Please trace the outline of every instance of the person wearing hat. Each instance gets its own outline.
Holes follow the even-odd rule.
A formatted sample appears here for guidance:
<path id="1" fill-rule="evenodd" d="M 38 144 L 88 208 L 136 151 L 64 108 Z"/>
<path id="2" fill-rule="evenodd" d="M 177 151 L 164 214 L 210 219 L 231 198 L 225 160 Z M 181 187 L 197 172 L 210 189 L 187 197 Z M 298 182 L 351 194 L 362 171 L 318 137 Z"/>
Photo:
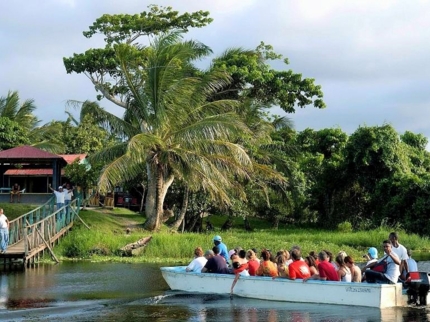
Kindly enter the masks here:
<path id="1" fill-rule="evenodd" d="M 363 255 L 364 256 L 362 257 L 367 259 L 367 263 L 366 264 L 362 269 L 362 281 L 365 281 L 366 277 L 365 275 L 365 271 L 369 269 L 375 265 L 378 261 L 378 252 L 376 248 L 374 247 L 370 247 L 367 254 Z"/>
<path id="2" fill-rule="evenodd" d="M 228 249 L 226 245 L 223 242 L 222 244 L 222 240 L 221 236 L 217 235 L 213 238 L 213 241 L 214 245 L 218 247 L 220 251 L 219 254 L 221 256 L 225 259 L 226 263 L 228 263 L 230 258 L 229 257 Z"/>
<path id="3" fill-rule="evenodd" d="M 49 188 L 54 194 L 56 198 L 56 200 L 57 210 L 62 208 L 64 206 L 65 202 L 65 193 L 63 190 L 63 186 L 59 186 L 58 189 L 58 191 L 53 189 L 51 185 L 52 184 L 49 184 Z M 59 212 L 59 216 L 61 220 L 62 217 L 62 212 Z"/>

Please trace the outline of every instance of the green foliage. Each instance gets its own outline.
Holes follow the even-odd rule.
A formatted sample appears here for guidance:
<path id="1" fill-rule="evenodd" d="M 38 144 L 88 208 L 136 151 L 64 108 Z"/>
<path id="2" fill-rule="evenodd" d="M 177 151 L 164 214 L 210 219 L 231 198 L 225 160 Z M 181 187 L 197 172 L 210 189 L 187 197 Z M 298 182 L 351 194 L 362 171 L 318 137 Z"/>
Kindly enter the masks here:
<path id="1" fill-rule="evenodd" d="M 337 230 L 340 232 L 346 233 L 348 232 L 352 232 L 353 228 L 351 223 L 347 221 L 345 221 L 343 222 L 338 224 L 337 226 Z"/>
<path id="2" fill-rule="evenodd" d="M 316 108 L 324 108 L 325 104 L 322 99 L 323 95 L 320 85 L 314 85 L 314 79 L 307 78 L 303 79 L 301 74 L 294 73 L 292 70 L 284 71 L 273 70 L 267 61 L 272 60 L 280 60 L 283 56 L 274 52 L 272 46 L 262 43 L 254 50 L 244 50 L 240 48 L 229 49 L 221 56 L 213 60 L 213 68 L 223 70 L 229 73 L 232 78 L 232 83 L 222 89 L 221 94 L 224 98 L 237 99 L 245 100 L 250 99 L 260 106 L 270 106 L 277 105 L 289 113 L 294 113 L 296 106 L 303 107 L 313 104 Z M 288 64 L 288 60 L 286 58 L 283 63 Z"/>
<path id="3" fill-rule="evenodd" d="M 64 168 L 66 177 L 68 177 L 72 183 L 73 181 L 77 185 L 82 187 L 85 192 L 86 188 L 92 187 L 97 185 L 97 181 L 100 175 L 100 172 L 102 167 L 101 163 L 93 162 L 95 163 L 90 165 L 86 162 L 82 163 L 81 164 L 79 160 L 75 160 L 73 163 L 69 164 Z"/>
<path id="4" fill-rule="evenodd" d="M 13 121 L 6 117 L 0 117 L 0 150 L 4 150 L 8 149 L 13 148 L 20 145 L 28 145 L 30 142 L 27 136 L 27 131 L 18 124 L 17 122 Z"/>
<path id="5" fill-rule="evenodd" d="M 248 232 L 241 228 L 241 219 L 237 218 L 233 229 L 227 232 L 219 232 L 220 227 L 224 221 L 222 217 L 214 216 L 210 220 L 217 230 L 211 234 L 198 234 L 194 233 L 174 234 L 163 228 L 161 232 L 155 234 L 142 255 L 131 260 L 138 262 L 178 263 L 187 264 L 191 261 L 193 251 L 197 245 L 209 250 L 213 245 L 212 239 L 214 234 L 220 234 L 229 249 L 239 246 L 245 249 L 256 248 L 260 250 L 265 247 L 274 251 L 285 249 L 289 250 L 293 245 L 300 245 L 303 254 L 324 249 L 331 250 L 334 254 L 343 249 L 357 261 L 361 261 L 363 255 L 369 247 L 377 247 L 382 254 L 382 241 L 387 238 L 393 227 L 387 226 L 372 230 L 356 232 L 348 231 L 348 232 L 306 228 L 290 227 L 284 227 L 275 231 L 269 227 L 265 221 L 251 218 L 251 225 L 255 228 L 253 232 Z M 66 236 L 58 246 L 53 251 L 64 259 L 68 257 L 77 258 L 89 258 L 96 260 L 130 261 L 130 259 L 118 257 L 117 250 L 129 243 L 134 242 L 143 237 L 148 236 L 148 232 L 141 230 L 142 217 L 122 208 L 104 212 L 92 211 L 84 211 L 80 214 L 83 219 L 91 227 L 91 231 L 78 222 L 71 233 Z M 430 239 L 422 238 L 415 234 L 407 234 L 400 230 L 401 243 L 417 252 L 430 251 Z M 132 235 L 126 235 L 124 230 L 128 227 L 132 227 Z"/>

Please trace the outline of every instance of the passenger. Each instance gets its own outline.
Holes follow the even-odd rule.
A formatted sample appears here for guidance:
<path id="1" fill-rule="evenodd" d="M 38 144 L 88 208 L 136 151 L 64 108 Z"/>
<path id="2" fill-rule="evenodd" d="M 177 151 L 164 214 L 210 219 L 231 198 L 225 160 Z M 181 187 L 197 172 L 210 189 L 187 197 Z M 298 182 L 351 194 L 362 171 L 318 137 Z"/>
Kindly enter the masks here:
<path id="1" fill-rule="evenodd" d="M 209 273 L 222 274 L 226 274 L 228 273 L 228 269 L 227 264 L 224 258 L 225 257 L 220 256 L 220 251 L 218 247 L 219 246 L 214 246 L 212 250 L 214 254 L 214 256 L 210 257 L 200 272 L 204 273 L 208 272 Z"/>
<path id="2" fill-rule="evenodd" d="M 352 275 L 352 282 L 356 282 L 360 283 L 362 280 L 362 276 L 361 269 L 357 266 L 356 266 L 352 257 L 350 256 L 346 256 L 344 260 L 344 261 L 346 265 L 350 270 Z"/>
<path id="3" fill-rule="evenodd" d="M 310 256 L 305 257 L 305 261 L 306 263 L 309 267 L 311 276 L 319 274 L 317 267 L 317 265 L 313 256 L 309 255 Z"/>
<path id="4" fill-rule="evenodd" d="M 342 253 L 339 253 L 336 258 L 336 262 L 339 269 L 337 270 L 337 274 L 340 281 L 345 282 L 351 282 L 352 280 L 352 276 L 351 271 L 347 266 L 345 263 L 343 258 L 344 258 Z"/>
<path id="5" fill-rule="evenodd" d="M 237 282 L 237 281 L 240 277 L 241 276 L 250 276 L 249 272 L 248 271 L 248 264 L 246 263 L 241 263 L 238 261 L 239 257 L 238 255 L 234 260 L 232 264 L 233 268 L 233 272 L 235 275 L 235 280 L 234 278 L 231 288 L 231 292 L 229 293 L 233 294 L 233 290 Z"/>
<path id="6" fill-rule="evenodd" d="M 246 264 L 248 261 L 246 258 L 246 253 L 248 253 L 244 250 L 242 248 L 238 253 L 239 258 L 239 262 L 242 264 Z"/>
<path id="7" fill-rule="evenodd" d="M 329 259 L 328 255 L 325 251 L 321 251 L 318 256 L 320 262 L 318 266 L 319 275 L 314 275 L 309 278 L 305 279 L 304 282 L 308 280 L 309 279 L 313 279 L 327 281 L 339 281 L 339 278 L 337 273 L 333 266 L 329 261 Z"/>
<path id="8" fill-rule="evenodd" d="M 270 259 L 270 255 L 269 251 L 264 249 L 261 253 L 262 261 L 256 273 L 257 276 L 269 276 L 273 277 L 278 276 L 278 271 L 276 265 Z"/>
<path id="9" fill-rule="evenodd" d="M 301 260 L 301 251 L 298 249 L 293 249 L 291 255 L 293 262 L 288 266 L 289 272 L 289 278 L 293 280 L 298 279 L 303 279 L 308 278 L 311 276 L 309 266 L 305 263 L 306 262 Z"/>
<path id="10" fill-rule="evenodd" d="M 314 258 L 315 266 L 317 267 L 319 263 L 318 256 L 318 255 L 315 251 L 311 251 L 310 253 L 309 251 L 309 256 L 312 256 Z"/>
<path id="11" fill-rule="evenodd" d="M 294 250 L 298 250 L 301 255 L 301 247 L 298 245 L 293 245 L 289 253 L 290 253 L 289 260 L 287 262 L 287 266 L 288 266 L 294 261 L 292 257 L 292 253 Z M 304 261 L 305 260 L 301 257 L 300 256 L 300 260 Z"/>
<path id="12" fill-rule="evenodd" d="M 392 249 L 392 245 L 390 240 L 385 240 L 383 243 L 384 250 L 386 255 L 378 263 L 386 259 L 387 264 L 387 268 L 385 273 L 378 272 L 370 269 L 365 271 L 366 281 L 369 283 L 394 284 L 396 284 L 400 275 L 399 265 L 400 267 L 401 262 L 397 255 Z"/>
<path id="13" fill-rule="evenodd" d="M 220 256 L 222 256 L 225 260 L 227 264 L 229 262 L 229 258 L 227 246 L 223 243 L 222 244 L 222 240 L 221 236 L 218 235 L 214 237 L 213 240 L 214 245 L 218 247 L 220 252 Z"/>
<path id="14" fill-rule="evenodd" d="M 252 250 L 248 250 L 246 254 L 246 258 L 248 261 L 248 266 L 249 274 L 252 276 L 256 276 L 256 273 L 260 265 L 260 262 L 256 256 L 255 252 Z"/>
<path id="15" fill-rule="evenodd" d="M 286 266 L 287 258 L 284 254 L 281 254 L 276 257 L 277 268 L 278 272 L 278 277 L 287 278 L 289 277 L 289 270 L 287 264 Z"/>
<path id="16" fill-rule="evenodd" d="M 326 250 L 323 251 L 327 254 L 328 258 L 328 262 L 336 269 L 337 269 L 337 266 L 335 262 L 334 263 L 334 258 L 332 253 L 330 251 Z"/>
<path id="17" fill-rule="evenodd" d="M 195 258 L 191 261 L 191 262 L 186 268 L 186 272 L 196 272 L 200 273 L 202 268 L 203 268 L 207 261 L 207 260 L 203 255 L 203 251 L 201 247 L 197 247 L 194 251 Z"/>
<path id="18" fill-rule="evenodd" d="M 409 259 L 407 259 L 407 263 L 409 271 L 410 272 L 416 272 L 418 271 L 417 262 L 411 257 L 412 253 L 411 248 L 410 250 L 408 247 L 407 252 Z M 404 270 L 402 273 L 402 277 L 401 275 L 402 280 L 405 280 L 406 278 L 407 272 Z"/>
<path id="19" fill-rule="evenodd" d="M 340 251 L 339 251 L 336 257 L 340 255 L 342 259 L 343 262 L 344 259 L 347 255 L 348 254 L 344 251 L 342 250 Z M 336 267 L 336 270 L 339 270 L 340 267 L 339 266 L 336 259 L 334 260 L 336 261 L 334 261 L 336 265 L 337 269 Z"/>
<path id="20" fill-rule="evenodd" d="M 364 282 L 366 280 L 365 271 L 369 269 L 373 266 L 374 266 L 377 261 L 378 263 L 378 252 L 376 248 L 375 247 L 371 247 L 368 249 L 368 253 L 362 257 L 367 259 L 367 263 L 366 264 L 362 269 L 362 282 Z"/>
<path id="21" fill-rule="evenodd" d="M 391 232 L 389 235 L 389 239 L 391 242 L 392 247 L 392 251 L 397 255 L 401 262 L 399 268 L 401 273 L 402 272 L 409 272 L 408 264 L 407 259 L 409 259 L 406 248 L 398 242 L 398 234 L 395 232 Z"/>
<path id="22" fill-rule="evenodd" d="M 229 267 L 231 268 L 232 266 L 232 256 L 236 254 L 235 250 L 233 249 L 228 252 L 228 256 L 229 260 L 227 262 Z"/>

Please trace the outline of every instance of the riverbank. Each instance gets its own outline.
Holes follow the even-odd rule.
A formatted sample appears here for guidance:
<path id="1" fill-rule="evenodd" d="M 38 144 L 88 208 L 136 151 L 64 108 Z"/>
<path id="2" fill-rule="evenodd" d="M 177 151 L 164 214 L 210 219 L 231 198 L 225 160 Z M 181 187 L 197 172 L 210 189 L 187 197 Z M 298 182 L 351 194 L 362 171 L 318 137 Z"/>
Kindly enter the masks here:
<path id="1" fill-rule="evenodd" d="M 221 235 L 229 249 L 239 246 L 244 249 L 255 248 L 259 250 L 265 247 L 275 252 L 281 249 L 289 249 L 294 245 L 301 245 L 303 254 L 307 254 L 311 251 L 329 250 L 335 254 L 341 250 L 352 256 L 357 262 L 364 262 L 363 256 L 369 247 L 374 246 L 382 253 L 381 243 L 388 235 L 392 231 L 392 227 L 382 227 L 369 231 L 345 232 L 287 226 L 274 230 L 265 222 L 257 219 L 251 219 L 252 233 L 244 230 L 241 218 L 237 218 L 233 229 L 225 232 L 220 231 L 221 224 L 226 217 L 211 217 L 211 221 L 214 225 L 215 232 L 207 233 L 171 233 L 166 225 L 157 233 L 150 233 L 142 228 L 145 218 L 139 214 L 124 208 L 116 208 L 111 210 L 103 209 L 96 209 L 81 211 L 80 215 L 90 229 L 86 228 L 83 224 L 77 221 L 73 229 L 54 249 L 55 254 L 62 260 L 88 260 L 100 262 L 106 261 L 125 262 L 138 262 L 184 264 L 188 263 L 193 256 L 194 247 L 200 246 L 204 249 L 213 248 L 212 237 L 217 234 Z M 430 255 L 430 241 L 425 238 L 399 231 L 401 243 L 413 250 L 419 259 L 428 259 Z M 132 257 L 122 257 L 120 249 L 127 244 L 134 242 L 146 236 L 153 236 L 151 241 L 140 256 Z"/>

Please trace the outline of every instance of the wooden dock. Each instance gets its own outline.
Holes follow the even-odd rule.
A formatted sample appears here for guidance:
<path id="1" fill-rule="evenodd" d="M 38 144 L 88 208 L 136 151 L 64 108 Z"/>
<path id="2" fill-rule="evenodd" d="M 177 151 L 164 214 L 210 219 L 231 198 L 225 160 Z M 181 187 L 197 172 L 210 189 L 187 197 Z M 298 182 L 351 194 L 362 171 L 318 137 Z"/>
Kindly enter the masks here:
<path id="1" fill-rule="evenodd" d="M 48 251 L 54 261 L 59 262 L 52 249 L 55 244 L 59 242 L 60 238 L 67 234 L 72 227 L 75 219 L 80 217 L 78 214 L 80 209 L 79 200 L 73 200 L 68 209 L 65 207 L 55 210 L 54 198 L 50 198 L 45 204 L 22 216 L 10 221 L 9 234 L 9 245 L 5 254 L 0 254 L 0 264 L 5 270 L 15 268 L 22 269 L 36 263 Z"/>

